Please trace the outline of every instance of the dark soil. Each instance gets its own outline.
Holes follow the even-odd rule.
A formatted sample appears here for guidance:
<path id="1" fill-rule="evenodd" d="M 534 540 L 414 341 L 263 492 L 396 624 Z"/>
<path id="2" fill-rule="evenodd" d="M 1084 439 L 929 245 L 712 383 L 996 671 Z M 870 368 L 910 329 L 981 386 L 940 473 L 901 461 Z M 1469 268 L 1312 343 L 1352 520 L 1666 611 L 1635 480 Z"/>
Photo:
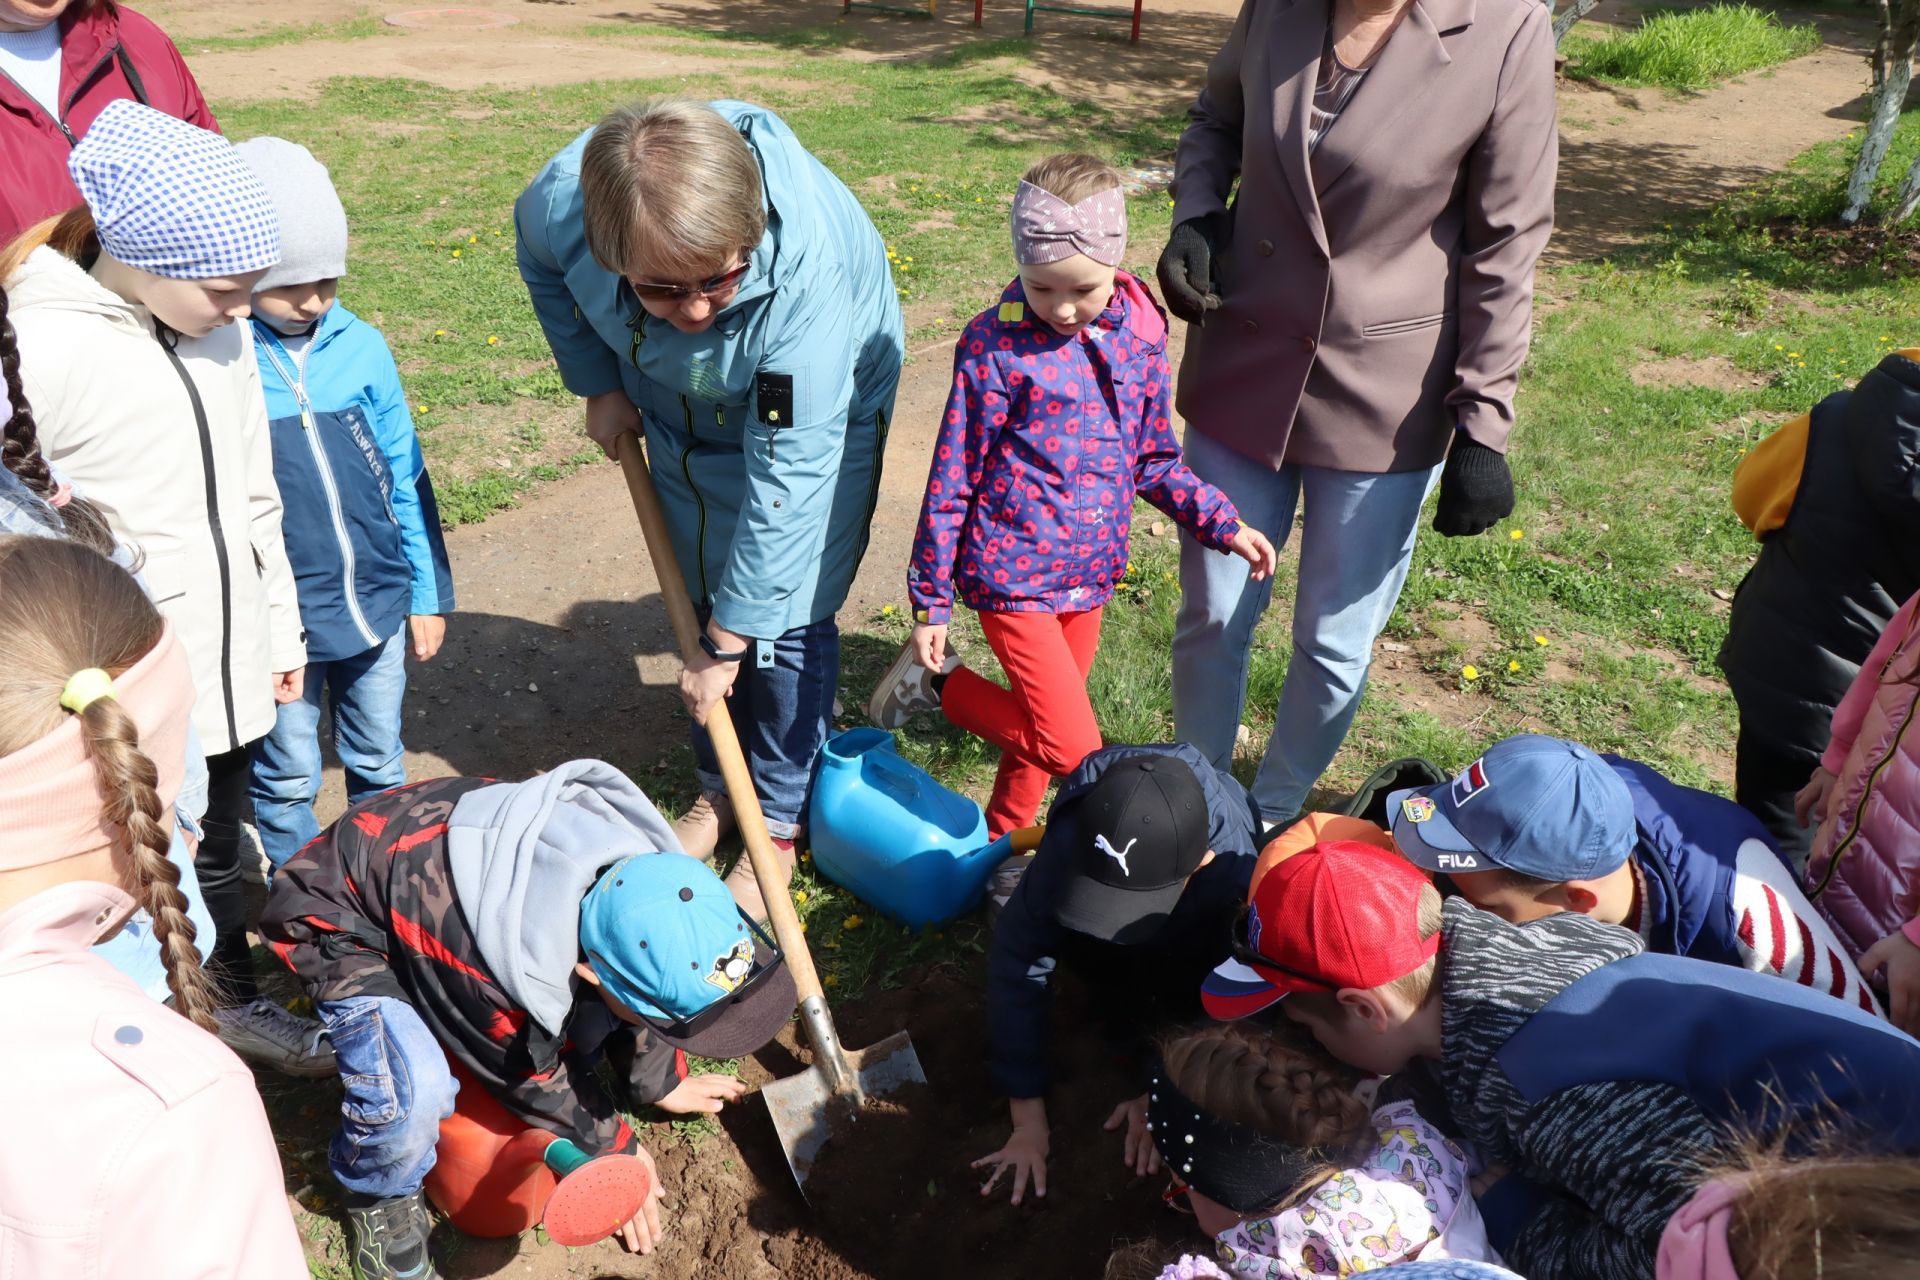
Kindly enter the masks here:
<path id="1" fill-rule="evenodd" d="M 1009 1130 L 1005 1102 L 991 1091 L 984 1065 L 983 975 L 947 966 L 911 978 L 900 990 L 870 993 L 859 1008 L 838 1011 L 840 1033 L 848 1044 L 865 1045 L 903 1028 L 910 1032 L 930 1083 L 906 1088 L 837 1127 L 809 1174 L 810 1205 L 793 1184 L 765 1110 L 750 1100 L 725 1119 L 728 1141 L 712 1138 L 696 1150 L 683 1143 L 654 1145 L 673 1214 L 672 1230 L 651 1274 L 734 1278 L 782 1276 L 798 1280 L 923 1280 L 1040 1275 L 1066 1280 L 1099 1277 L 1112 1249 L 1148 1237 L 1205 1249 L 1190 1220 L 1160 1204 L 1161 1179 L 1136 1179 L 1121 1165 L 1119 1136 L 1101 1131 L 1106 1116 L 1130 1091 L 1131 1073 L 1097 1047 L 1098 1035 L 1058 1036 L 1060 1074 L 1049 1102 L 1053 1131 L 1048 1196 L 1011 1206 L 1004 1182 L 987 1201 L 970 1162 L 999 1148 Z M 781 1078 L 800 1065 L 772 1045 L 751 1065 Z M 1073 1016 L 1070 990 L 1062 1014 Z"/>
<path id="2" fill-rule="evenodd" d="M 1828 262 L 1845 271 L 1877 267 L 1885 275 L 1909 275 L 1920 271 L 1920 229 L 1895 229 L 1864 223 L 1852 226 L 1830 225 L 1810 225 L 1794 218 L 1773 218 L 1765 224 L 1773 239 L 1808 259 Z"/>

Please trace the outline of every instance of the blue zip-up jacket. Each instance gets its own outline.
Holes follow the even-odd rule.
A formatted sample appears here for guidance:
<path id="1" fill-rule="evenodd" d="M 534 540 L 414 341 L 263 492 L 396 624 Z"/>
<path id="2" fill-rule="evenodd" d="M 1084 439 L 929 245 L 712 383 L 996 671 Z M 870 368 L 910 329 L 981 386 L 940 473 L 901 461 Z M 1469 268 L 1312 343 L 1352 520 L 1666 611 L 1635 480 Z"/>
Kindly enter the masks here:
<path id="1" fill-rule="evenodd" d="M 275 477 L 285 509 L 283 525 L 311 662 L 335 661 L 361 654 L 395 637 L 408 615 L 441 615 L 456 608 L 450 566 L 433 491 L 392 353 L 379 331 L 336 302 L 297 357 L 264 322 L 251 322 L 270 422 Z"/>
<path id="2" fill-rule="evenodd" d="M 514 206 L 520 269 L 565 384 L 581 397 L 624 389 L 641 413 L 655 479 L 688 588 L 727 630 L 765 640 L 832 616 L 843 603 L 866 544 L 904 351 L 902 320 L 883 242 L 852 193 L 810 153 L 775 114 L 749 104 L 721 100 L 710 105 L 744 137 L 760 165 L 769 223 L 733 301 L 702 334 L 686 334 L 647 315 L 622 277 L 597 263 L 585 244 L 579 174 L 589 129 L 544 167 Z"/>
<path id="3" fill-rule="evenodd" d="M 1151 1035 L 1202 1015 L 1199 984 L 1230 953 L 1231 920 L 1245 903 L 1258 853 L 1260 824 L 1247 791 L 1228 773 L 1215 769 L 1203 755 L 1187 744 L 1111 746 L 1095 752 L 1062 781 L 1042 841 L 995 926 L 988 962 L 989 1067 L 994 1087 L 1008 1098 L 1044 1097 L 1050 1085 L 1051 978 L 1058 967 L 1072 971 L 1089 987 L 1110 1032 L 1124 1050 L 1144 1050 Z M 1054 910 L 1082 836 L 1077 811 L 1084 796 L 1114 763 L 1141 756 L 1174 757 L 1187 764 L 1202 787 L 1209 811 L 1209 844 L 1217 857 L 1194 873 L 1165 924 L 1148 943 L 1129 946 L 1095 939 L 1058 924 Z"/>

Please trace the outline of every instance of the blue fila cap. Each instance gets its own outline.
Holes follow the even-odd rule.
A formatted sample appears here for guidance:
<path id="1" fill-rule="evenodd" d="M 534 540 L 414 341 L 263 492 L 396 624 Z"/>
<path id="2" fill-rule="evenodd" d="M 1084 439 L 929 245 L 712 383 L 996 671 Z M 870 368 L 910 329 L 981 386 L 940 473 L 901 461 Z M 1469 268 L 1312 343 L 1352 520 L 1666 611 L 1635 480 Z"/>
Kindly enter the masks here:
<path id="1" fill-rule="evenodd" d="M 1417 866 L 1442 874 L 1502 869 L 1552 882 L 1585 880 L 1608 874 L 1625 863 L 1637 840 L 1632 796 L 1624 782 L 1604 759 L 1581 745 L 1542 735 L 1519 735 L 1496 744 L 1448 783 L 1393 792 L 1386 802 L 1394 839 L 1403 855 Z"/>
<path id="2" fill-rule="evenodd" d="M 795 1003 L 794 982 L 778 950 L 741 911 L 722 881 L 705 864 L 681 852 L 630 854 L 602 873 L 581 903 L 579 931 L 581 949 L 605 993 L 639 1017 L 665 1041 L 688 1052 L 715 1058 L 739 1057 L 763 1047 L 788 1023 Z"/>

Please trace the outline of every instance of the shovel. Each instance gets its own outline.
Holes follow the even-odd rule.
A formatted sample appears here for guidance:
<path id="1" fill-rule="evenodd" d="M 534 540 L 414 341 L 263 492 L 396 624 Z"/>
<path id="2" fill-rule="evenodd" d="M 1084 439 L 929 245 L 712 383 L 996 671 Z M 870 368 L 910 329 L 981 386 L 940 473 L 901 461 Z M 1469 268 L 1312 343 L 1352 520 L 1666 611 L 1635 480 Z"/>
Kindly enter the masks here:
<path id="1" fill-rule="evenodd" d="M 796 985 L 800 1019 L 812 1051 L 812 1065 L 802 1074 L 761 1087 L 783 1151 L 802 1192 L 817 1154 L 827 1140 L 834 1116 L 852 1116 L 871 1099 L 927 1079 L 906 1031 L 898 1032 L 865 1049 L 847 1049 L 841 1045 L 788 890 L 780 881 L 774 850 L 725 700 L 713 709 L 706 725 L 774 933 Z M 638 435 L 629 431 L 615 445 L 683 661 L 691 662 L 698 652 L 698 626 Z"/>

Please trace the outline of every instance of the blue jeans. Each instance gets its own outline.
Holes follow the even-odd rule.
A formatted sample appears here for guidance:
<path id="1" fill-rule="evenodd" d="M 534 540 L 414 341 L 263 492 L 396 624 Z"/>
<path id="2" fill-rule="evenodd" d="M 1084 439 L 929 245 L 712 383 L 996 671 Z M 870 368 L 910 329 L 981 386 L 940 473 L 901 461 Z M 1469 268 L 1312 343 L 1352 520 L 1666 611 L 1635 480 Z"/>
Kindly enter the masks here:
<path id="1" fill-rule="evenodd" d="M 344 768 L 348 803 L 405 783 L 404 751 L 401 740 L 407 634 L 404 630 L 381 646 L 350 658 L 307 665 L 302 699 L 279 707 L 273 731 L 252 746 L 251 789 L 257 829 L 269 861 L 277 869 L 320 833 L 312 807 L 321 785 L 322 759 L 319 737 L 323 691 L 330 697 L 335 747 Z"/>
<path id="2" fill-rule="evenodd" d="M 1295 816 L 1344 740 L 1363 695 L 1374 642 L 1391 616 L 1406 578 L 1424 502 L 1441 468 L 1379 474 L 1287 465 L 1276 470 L 1190 429 L 1185 442 L 1186 458 L 1196 475 L 1226 492 L 1245 520 L 1282 547 L 1292 527 L 1296 506 L 1304 503 L 1291 659 L 1268 742 L 1251 794 L 1267 823 L 1283 822 Z M 1180 567 L 1182 598 L 1174 635 L 1172 683 L 1175 735 L 1228 769 L 1247 690 L 1251 634 L 1271 599 L 1272 581 L 1253 582 L 1246 560 L 1210 551 L 1183 534 Z"/>
<path id="3" fill-rule="evenodd" d="M 385 1199 L 417 1192 L 434 1164 L 441 1121 L 452 1115 L 458 1083 L 451 1074 L 443 1050 L 410 1004 L 387 996 L 364 996 L 319 1003 L 317 1012 L 328 1029 L 344 1091 L 341 1125 L 329 1148 L 330 1169 L 346 1192 Z"/>
<path id="4" fill-rule="evenodd" d="M 771 836 L 792 839 L 803 824 L 813 772 L 829 730 L 838 678 L 840 647 L 836 621 L 830 618 L 788 631 L 772 641 L 755 641 L 725 704 L 735 726 Z M 714 792 L 726 791 L 707 731 L 696 724 L 691 731 L 697 777 L 703 789 Z"/>

